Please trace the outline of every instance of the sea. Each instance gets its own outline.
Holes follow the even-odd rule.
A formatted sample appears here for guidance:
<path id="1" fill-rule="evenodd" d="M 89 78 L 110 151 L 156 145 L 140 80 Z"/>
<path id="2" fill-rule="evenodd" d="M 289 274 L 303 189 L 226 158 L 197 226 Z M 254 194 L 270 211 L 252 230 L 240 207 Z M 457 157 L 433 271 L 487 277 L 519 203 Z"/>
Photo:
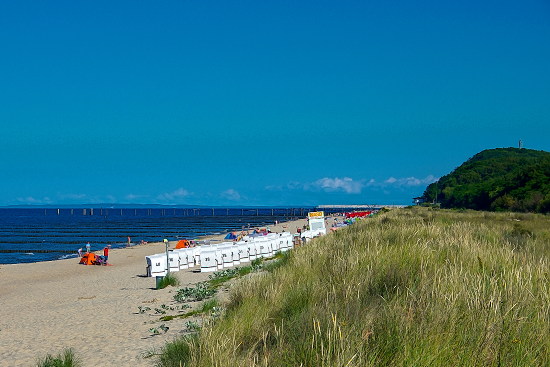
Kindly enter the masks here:
<path id="1" fill-rule="evenodd" d="M 63 259 L 77 257 L 78 248 L 85 249 L 86 243 L 90 243 L 92 251 L 103 249 L 107 245 L 116 248 L 127 247 L 129 238 L 132 245 L 147 242 L 159 242 L 166 238 L 170 241 L 182 239 L 196 239 L 201 236 L 222 234 L 245 229 L 273 225 L 275 221 L 281 222 L 296 219 L 305 216 L 312 208 L 174 208 L 139 208 L 0 208 L 0 264 L 28 263 Z"/>

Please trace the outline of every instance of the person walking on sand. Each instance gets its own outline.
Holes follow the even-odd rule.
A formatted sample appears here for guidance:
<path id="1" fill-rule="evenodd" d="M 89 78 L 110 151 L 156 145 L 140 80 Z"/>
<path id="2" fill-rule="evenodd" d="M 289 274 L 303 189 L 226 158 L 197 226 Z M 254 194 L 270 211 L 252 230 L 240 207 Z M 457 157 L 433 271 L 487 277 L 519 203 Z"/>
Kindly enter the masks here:
<path id="1" fill-rule="evenodd" d="M 131 245 L 131 238 L 129 235 L 127 238 L 128 243 L 127 241 L 127 247 L 130 247 Z"/>
<path id="2" fill-rule="evenodd" d="M 91 246 L 89 242 L 86 244 L 86 252 L 89 253 L 90 253 Z"/>
<path id="3" fill-rule="evenodd" d="M 78 251 L 78 256 L 81 257 L 82 257 L 82 248 L 79 248 Z"/>

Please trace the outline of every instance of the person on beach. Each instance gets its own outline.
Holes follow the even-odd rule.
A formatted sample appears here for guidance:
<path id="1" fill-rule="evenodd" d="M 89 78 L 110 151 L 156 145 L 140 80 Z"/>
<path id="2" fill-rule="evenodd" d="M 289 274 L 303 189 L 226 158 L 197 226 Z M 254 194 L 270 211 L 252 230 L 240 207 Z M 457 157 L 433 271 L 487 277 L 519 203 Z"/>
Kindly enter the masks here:
<path id="1" fill-rule="evenodd" d="M 131 245 L 131 238 L 129 235 L 127 238 L 128 243 L 127 241 L 127 247 L 130 247 Z"/>
<path id="2" fill-rule="evenodd" d="M 91 246 L 89 242 L 86 244 L 86 252 L 89 253 L 90 253 Z"/>
<path id="3" fill-rule="evenodd" d="M 109 251 L 109 246 L 105 246 L 107 247 L 104 247 L 103 251 L 104 263 L 107 264 L 108 257 Z"/>
<path id="4" fill-rule="evenodd" d="M 79 248 L 78 251 L 78 256 L 81 257 L 82 257 L 82 248 Z"/>

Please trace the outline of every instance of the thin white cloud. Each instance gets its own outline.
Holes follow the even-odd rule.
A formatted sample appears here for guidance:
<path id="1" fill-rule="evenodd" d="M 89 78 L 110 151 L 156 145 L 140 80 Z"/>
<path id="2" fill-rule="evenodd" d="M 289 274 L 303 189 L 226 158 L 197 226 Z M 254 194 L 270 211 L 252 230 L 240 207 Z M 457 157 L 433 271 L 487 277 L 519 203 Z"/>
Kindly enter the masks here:
<path id="1" fill-rule="evenodd" d="M 229 189 L 221 193 L 221 197 L 233 201 L 238 201 L 242 199 L 242 198 L 241 194 L 237 191 L 233 189 Z"/>
<path id="2" fill-rule="evenodd" d="M 183 199 L 191 195 L 191 193 L 187 190 L 183 188 L 179 188 L 174 191 L 165 193 L 163 193 L 157 196 L 157 199 L 161 201 L 175 201 Z"/>
<path id="3" fill-rule="evenodd" d="M 282 185 L 270 185 L 265 187 L 265 190 L 272 191 L 294 191 L 298 190 L 309 191 L 342 192 L 349 194 L 360 194 L 366 187 L 377 188 L 398 188 L 420 186 L 427 185 L 440 179 L 432 175 L 429 175 L 424 178 L 418 178 L 413 176 L 409 177 L 397 178 L 392 176 L 383 181 L 376 181 L 375 178 L 355 180 L 349 177 L 345 177 L 341 178 L 337 177 L 332 178 L 326 177 L 317 180 L 313 182 L 303 183 L 293 181 L 284 186 Z"/>
<path id="4" fill-rule="evenodd" d="M 130 193 L 131 194 L 127 194 L 124 198 L 127 200 L 131 201 L 141 199 L 145 199 L 149 197 L 148 195 L 142 195 Z"/>
<path id="5" fill-rule="evenodd" d="M 269 185 L 264 187 L 264 189 L 268 191 L 281 191 L 285 188 L 281 185 Z"/>
<path id="6" fill-rule="evenodd" d="M 422 186 L 430 184 L 440 179 L 432 175 L 429 175 L 424 178 L 417 178 L 413 176 L 410 177 L 400 178 L 391 177 L 383 182 L 388 185 L 400 187 L 407 186 Z"/>
<path id="7" fill-rule="evenodd" d="M 322 190 L 329 192 L 340 191 L 350 194 L 356 194 L 360 193 L 363 187 L 363 183 L 359 181 L 355 181 L 351 178 L 347 177 L 341 178 L 336 177 L 332 178 L 325 177 L 314 182 L 312 186 L 318 187 Z"/>
<path id="8" fill-rule="evenodd" d="M 48 197 L 38 198 L 36 198 L 29 196 L 25 197 L 20 197 L 15 200 L 20 203 L 33 205 L 34 204 L 50 204 L 54 202 Z"/>
<path id="9" fill-rule="evenodd" d="M 117 203 L 117 197 L 109 194 L 105 195 L 92 195 L 80 193 L 56 193 L 55 203 L 64 203 L 69 204 L 73 203 L 82 204 L 94 204 L 113 203 Z"/>
<path id="10" fill-rule="evenodd" d="M 70 193 L 68 194 L 58 194 L 57 197 L 61 200 L 81 201 L 85 200 L 88 196 L 88 195 L 80 193 L 81 194 Z"/>
<path id="11" fill-rule="evenodd" d="M 265 190 L 270 191 L 282 191 L 305 190 L 309 190 L 313 184 L 314 183 L 306 183 L 306 184 L 295 181 L 291 181 L 285 185 L 269 185 L 264 187 Z"/>

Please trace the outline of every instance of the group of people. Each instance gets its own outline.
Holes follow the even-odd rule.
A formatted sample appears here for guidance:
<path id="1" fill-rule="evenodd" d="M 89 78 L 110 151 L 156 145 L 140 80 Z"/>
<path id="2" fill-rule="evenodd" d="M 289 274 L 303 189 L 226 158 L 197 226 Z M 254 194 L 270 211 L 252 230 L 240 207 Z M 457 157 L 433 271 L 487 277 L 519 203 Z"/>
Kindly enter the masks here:
<path id="1" fill-rule="evenodd" d="M 103 252 L 103 256 L 100 255 L 96 256 L 99 257 L 101 262 L 105 264 L 107 264 L 108 259 L 109 255 L 109 249 L 111 246 L 112 245 L 108 245 L 104 247 Z M 86 247 L 86 254 L 89 254 L 91 251 L 91 246 L 89 242 L 88 242 L 85 247 Z M 79 257 L 82 257 L 83 255 L 83 249 L 79 247 L 78 252 Z"/>

